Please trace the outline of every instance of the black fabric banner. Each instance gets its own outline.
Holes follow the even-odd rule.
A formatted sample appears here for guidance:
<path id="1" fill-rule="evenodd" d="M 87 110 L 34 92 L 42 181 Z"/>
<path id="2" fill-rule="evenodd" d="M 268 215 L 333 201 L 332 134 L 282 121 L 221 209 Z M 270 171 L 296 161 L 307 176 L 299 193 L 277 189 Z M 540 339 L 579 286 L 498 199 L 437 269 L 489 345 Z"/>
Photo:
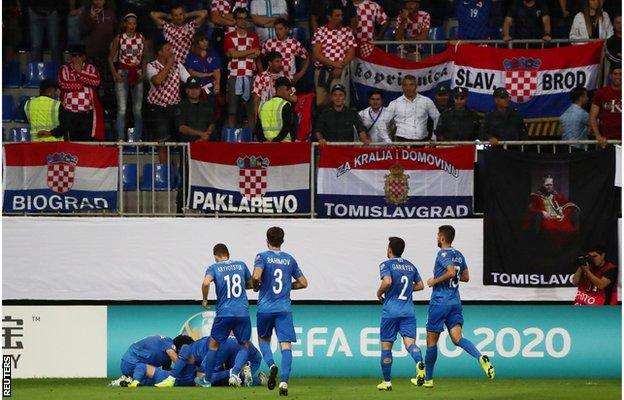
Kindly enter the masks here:
<path id="1" fill-rule="evenodd" d="M 479 160 L 479 172 L 482 184 L 484 207 L 484 269 L 483 284 L 488 285 L 525 287 L 553 287 L 572 286 L 571 277 L 575 270 L 575 259 L 586 252 L 588 247 L 603 243 L 608 249 L 607 259 L 617 262 L 617 229 L 618 197 L 614 182 L 615 154 L 611 146 L 604 150 L 556 154 L 540 154 L 494 149 L 487 150 Z"/>

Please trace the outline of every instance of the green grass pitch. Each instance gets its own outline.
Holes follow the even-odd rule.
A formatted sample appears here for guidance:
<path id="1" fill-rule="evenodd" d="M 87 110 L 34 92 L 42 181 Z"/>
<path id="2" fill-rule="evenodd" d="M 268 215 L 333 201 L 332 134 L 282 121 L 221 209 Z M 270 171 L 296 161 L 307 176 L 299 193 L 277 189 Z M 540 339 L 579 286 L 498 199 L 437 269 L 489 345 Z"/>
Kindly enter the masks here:
<path id="1" fill-rule="evenodd" d="M 408 379 L 402 378 L 393 380 L 393 392 L 378 392 L 375 386 L 380 380 L 369 378 L 326 379 L 322 378 L 294 378 L 289 384 L 289 398 L 307 400 L 327 399 L 352 400 L 385 399 L 466 399 L 484 400 L 489 399 L 521 399 L 526 400 L 549 399 L 597 399 L 604 400 L 621 398 L 621 380 L 579 379 L 497 379 L 493 381 L 470 379 L 460 379 L 440 378 L 435 380 L 435 386 L 432 390 L 413 386 Z M 183 400 L 205 399 L 234 400 L 246 400 L 279 399 L 278 390 L 268 391 L 265 387 L 243 388 L 218 387 L 212 388 L 178 388 L 160 389 L 151 387 L 127 388 L 111 388 L 106 386 L 109 381 L 105 379 L 14 379 L 12 383 L 12 398 L 32 400 L 156 400 L 160 399 Z"/>

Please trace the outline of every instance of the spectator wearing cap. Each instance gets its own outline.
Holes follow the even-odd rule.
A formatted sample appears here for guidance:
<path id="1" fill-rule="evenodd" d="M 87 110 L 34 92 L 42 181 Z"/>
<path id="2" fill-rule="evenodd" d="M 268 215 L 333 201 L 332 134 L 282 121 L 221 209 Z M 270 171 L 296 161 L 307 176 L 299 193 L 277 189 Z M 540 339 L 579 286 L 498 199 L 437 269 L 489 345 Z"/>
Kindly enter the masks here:
<path id="1" fill-rule="evenodd" d="M 390 135 L 392 124 L 388 110 L 383 106 L 384 100 L 383 91 L 375 89 L 369 93 L 369 107 L 359 112 L 359 115 L 363 123 L 367 133 L 370 138 L 371 142 L 379 142 L 388 143 L 392 141 Z"/>
<path id="2" fill-rule="evenodd" d="M 252 78 L 254 74 L 255 59 L 260 55 L 260 45 L 258 35 L 254 32 L 248 31 L 247 26 L 248 11 L 242 8 L 238 8 L 234 11 L 234 15 L 236 22 L 236 30 L 225 35 L 224 44 L 224 49 L 226 54 L 230 59 L 228 66 L 227 95 L 228 119 L 228 125 L 232 128 L 243 123 L 238 117 L 241 106 L 246 109 L 247 119 L 251 122 L 254 114 L 253 103 L 251 100 L 251 92 Z"/>
<path id="3" fill-rule="evenodd" d="M 293 112 L 293 107 L 291 103 L 291 97 L 292 83 L 287 77 L 280 77 L 274 82 L 275 90 L 275 95 L 269 100 L 260 104 L 258 122 L 256 128 L 257 132 L 262 132 L 262 135 L 257 135 L 261 141 L 278 142 L 289 142 L 294 141 L 295 127 L 295 120 Z"/>
<path id="4" fill-rule="evenodd" d="M 183 5 L 177 5 L 171 8 L 170 14 L 156 11 L 151 12 L 150 15 L 157 27 L 162 30 L 165 40 L 171 44 L 172 51 L 175 57 L 176 67 L 180 64 L 184 63 L 190 50 L 193 37 L 198 29 L 204 22 L 208 14 L 206 10 L 198 10 L 186 13 Z M 184 22 L 188 19 L 192 19 L 187 23 Z"/>
<path id="5" fill-rule="evenodd" d="M 143 75 L 146 63 L 143 56 L 145 42 L 143 36 L 137 32 L 137 18 L 135 14 L 129 13 L 123 17 L 123 28 L 124 32 L 114 38 L 111 44 L 111 48 L 108 59 L 108 64 L 114 80 L 117 104 L 116 131 L 118 140 L 124 140 L 126 129 L 126 109 L 129 92 L 131 92 L 134 127 L 134 131 L 137 137 L 141 138 L 142 132 Z"/>
<path id="6" fill-rule="evenodd" d="M 287 20 L 279 17 L 274 23 L 275 37 L 269 39 L 262 45 L 262 56 L 265 57 L 269 52 L 276 51 L 282 55 L 285 75 L 295 84 L 301 79 L 307 70 L 310 62 L 310 58 L 306 49 L 298 40 L 289 36 L 289 30 Z M 296 67 L 296 58 L 298 57 L 303 60 L 298 73 Z M 259 70 L 262 70 L 262 63 L 258 63 Z"/>
<path id="7" fill-rule="evenodd" d="M 451 95 L 451 91 L 449 85 L 445 83 L 442 83 L 437 86 L 435 91 L 433 100 L 436 107 L 440 113 L 452 108 L 453 104 Z"/>
<path id="8" fill-rule="evenodd" d="M 261 45 L 265 43 L 270 38 L 274 38 L 276 35 L 274 27 L 275 21 L 279 18 L 288 18 L 288 12 L 286 0 L 251 0 L 250 7 L 250 12 L 252 21 L 255 25 L 257 34 L 258 34 Z"/>
<path id="9" fill-rule="evenodd" d="M 545 41 L 550 41 L 552 33 L 549 9 L 546 4 L 537 0 L 515 0 L 508 10 L 503 23 L 503 40 L 507 42 L 513 39 L 541 39 Z"/>
<path id="10" fill-rule="evenodd" d="M 453 95 L 454 103 L 453 107 L 441 113 L 438 125 L 435 132 L 437 141 L 473 141 L 477 139 L 479 132 L 479 115 L 473 110 L 467 108 L 468 90 L 463 87 L 456 87 L 453 91 Z"/>
<path id="11" fill-rule="evenodd" d="M 356 38 L 361 42 L 371 42 L 382 39 L 389 25 L 389 19 L 381 5 L 374 1 L 370 0 L 352 0 L 357 14 L 357 21 Z M 377 33 L 375 28 L 378 24 L 380 28 Z"/>
<path id="12" fill-rule="evenodd" d="M 622 134 L 622 127 L 621 123 L 622 115 L 621 64 L 611 64 L 610 85 L 599 89 L 594 94 L 590 111 L 590 124 L 591 130 L 598 141 L 602 144 L 606 144 L 608 140 L 621 140 Z"/>
<path id="13" fill-rule="evenodd" d="M 395 141 L 406 142 L 416 142 L 429 140 L 429 133 L 427 129 L 427 124 L 430 117 L 433 121 L 433 129 L 437 124 L 440 114 L 432 100 L 428 97 L 417 94 L 417 79 L 412 75 L 407 75 L 403 77 L 401 84 L 403 91 L 403 95 L 391 102 L 388 107 L 388 111 L 391 119 L 395 122 L 396 128 Z"/>
<path id="14" fill-rule="evenodd" d="M 274 84 L 277 79 L 285 76 L 283 65 L 283 58 L 279 52 L 269 52 L 265 57 L 267 64 L 267 70 L 255 76 L 252 90 L 254 110 L 254 116 L 257 116 L 258 111 L 261 104 L 269 100 L 275 96 L 276 90 Z M 296 102 L 297 98 L 293 92 L 287 97 L 287 101 Z M 255 118 L 252 118 L 253 126 L 255 126 Z"/>
<path id="15" fill-rule="evenodd" d="M 527 128 L 520 114 L 514 109 L 510 107 L 510 97 L 508 92 L 503 87 L 499 87 L 494 90 L 493 97 L 494 95 L 495 108 L 485 115 L 480 134 L 481 140 L 489 141 L 493 145 L 497 145 L 499 141 L 515 141 L 527 139 Z"/>
<path id="16" fill-rule="evenodd" d="M 146 123 L 146 134 L 148 141 L 152 140 L 162 142 L 169 140 L 172 136 L 174 126 L 175 114 L 177 110 L 176 106 L 180 103 L 179 73 L 171 46 L 168 42 L 164 42 L 157 45 L 155 49 L 157 58 L 147 65 L 146 76 L 150 83 L 150 87 L 147 98 Z M 166 148 L 162 147 L 159 150 L 159 162 L 167 162 Z"/>
<path id="17" fill-rule="evenodd" d="M 405 4 L 404 8 L 397 18 L 396 25 L 395 37 L 397 41 L 404 41 L 427 40 L 429 33 L 431 21 L 430 14 L 420 9 L 421 4 L 421 0 L 408 0 Z M 400 55 L 418 62 L 420 58 L 419 50 L 417 46 L 409 45 L 401 45 L 399 48 Z"/>
<path id="18" fill-rule="evenodd" d="M 320 145 L 324 145 L 328 142 L 354 142 L 354 128 L 358 135 L 358 140 L 366 145 L 371 143 L 365 127 L 356 111 L 346 106 L 345 102 L 346 94 L 346 88 L 340 84 L 336 84 L 331 90 L 331 104 L 321 112 L 316 121 L 314 131 L 317 139 Z"/>
<path id="19" fill-rule="evenodd" d="M 186 81 L 186 99 L 179 104 L 175 114 L 175 124 L 177 135 L 177 141 L 182 142 L 209 141 L 215 129 L 213 113 L 213 108 L 211 103 L 201 98 L 202 86 L 198 78 L 190 77 Z M 180 172 L 185 171 L 185 173 L 179 173 L 183 178 L 183 186 L 188 180 L 188 172 L 189 168 L 184 166 L 186 157 L 180 157 Z M 180 215 L 183 211 L 184 199 L 182 190 L 178 190 L 176 199 L 177 203 L 177 211 Z"/>
<path id="20" fill-rule="evenodd" d="M 24 105 L 24 111 L 29 124 L 30 135 L 33 142 L 46 141 L 63 141 L 63 132 L 58 128 L 59 124 L 59 113 L 61 102 L 55 99 L 58 97 L 59 87 L 56 81 L 46 79 L 41 82 L 38 96 L 30 98 Z"/>
<path id="21" fill-rule="evenodd" d="M 101 80 L 99 71 L 95 65 L 86 62 L 85 50 L 83 45 L 74 45 L 69 48 L 70 60 L 59 69 L 58 80 L 61 91 L 61 106 L 59 114 L 60 129 L 69 141 L 89 141 L 93 139 L 100 140 L 104 138 L 103 110 L 96 89 L 100 84 Z"/>
<path id="22" fill-rule="evenodd" d="M 584 87 L 580 86 L 573 89 L 570 93 L 570 99 L 572 103 L 560 117 L 560 127 L 562 140 L 588 140 L 589 114 L 584 108 L 587 104 L 589 99 L 588 96 L 587 91 Z M 581 145 L 575 145 L 576 148 L 585 148 Z"/>
<path id="23" fill-rule="evenodd" d="M 483 40 L 490 38 L 491 26 L 491 17 L 493 9 L 493 4 L 492 0 L 463 0 L 455 2 L 455 12 L 458 22 L 458 37 L 450 39 L 475 40 Z"/>
<path id="24" fill-rule="evenodd" d="M 329 88 L 339 84 L 344 87 L 348 87 L 348 68 L 349 64 L 354 57 L 357 45 L 352 29 L 343 25 L 343 9 L 339 6 L 335 4 L 329 8 L 328 15 L 328 23 L 316 31 L 312 39 L 313 53 L 315 60 L 314 82 L 315 82 L 317 106 L 326 106 L 330 101 L 329 94 Z M 346 103 L 349 104 L 349 98 L 347 92 Z"/>

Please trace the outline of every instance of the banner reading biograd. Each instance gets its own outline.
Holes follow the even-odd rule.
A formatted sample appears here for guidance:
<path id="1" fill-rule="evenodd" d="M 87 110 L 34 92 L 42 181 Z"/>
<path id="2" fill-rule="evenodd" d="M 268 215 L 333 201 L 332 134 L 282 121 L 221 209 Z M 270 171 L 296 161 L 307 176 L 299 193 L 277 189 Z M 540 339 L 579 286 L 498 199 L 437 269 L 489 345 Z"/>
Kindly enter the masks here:
<path id="1" fill-rule="evenodd" d="M 206 212 L 258 213 L 308 213 L 310 209 L 310 171 L 310 143 L 257 143 L 253 144 L 241 143 L 198 142 L 190 144 L 190 169 L 189 208 Z"/>
<path id="2" fill-rule="evenodd" d="M 473 204 L 473 174 L 475 150 L 474 146 L 465 146 L 429 149 L 421 148 L 386 148 L 335 146 L 321 147 L 318 174 L 317 211 L 319 216 L 337 218 L 446 218 L 463 217 L 472 214 Z"/>

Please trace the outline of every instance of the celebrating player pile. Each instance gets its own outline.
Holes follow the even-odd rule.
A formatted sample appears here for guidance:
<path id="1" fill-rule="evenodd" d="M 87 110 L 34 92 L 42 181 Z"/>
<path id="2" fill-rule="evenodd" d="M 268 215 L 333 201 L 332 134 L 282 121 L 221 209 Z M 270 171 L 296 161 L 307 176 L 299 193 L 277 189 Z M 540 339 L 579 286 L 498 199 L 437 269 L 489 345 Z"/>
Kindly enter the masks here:
<path id="1" fill-rule="evenodd" d="M 470 341 L 462 337 L 463 316 L 458 282 L 468 282 L 469 276 L 468 270 L 463 254 L 451 246 L 455 236 L 455 229 L 449 225 L 439 226 L 437 237 L 437 243 L 440 248 L 435 260 L 434 277 L 427 280 L 427 285 L 433 288 L 428 313 L 425 365 L 423 365 L 420 350 L 415 344 L 416 330 L 416 322 L 413 312 L 412 291 L 418 291 L 424 288 L 417 270 L 413 264 L 401 257 L 406 243 L 400 238 L 390 237 L 387 253 L 389 259 L 380 265 L 380 274 L 382 281 L 376 295 L 383 304 L 380 335 L 382 349 L 381 356 L 381 365 L 384 381 L 376 387 L 380 390 L 392 391 L 391 376 L 392 354 L 392 345 L 396 338 L 397 331 L 401 334 L 406 348 L 416 363 L 416 378 L 410 380 L 415 385 L 433 389 L 433 371 L 437 356 L 437 343 L 445 325 L 454 344 L 462 348 L 469 354 L 478 360 L 488 378 L 494 379 L 495 371 L 487 356 L 481 354 Z"/>

